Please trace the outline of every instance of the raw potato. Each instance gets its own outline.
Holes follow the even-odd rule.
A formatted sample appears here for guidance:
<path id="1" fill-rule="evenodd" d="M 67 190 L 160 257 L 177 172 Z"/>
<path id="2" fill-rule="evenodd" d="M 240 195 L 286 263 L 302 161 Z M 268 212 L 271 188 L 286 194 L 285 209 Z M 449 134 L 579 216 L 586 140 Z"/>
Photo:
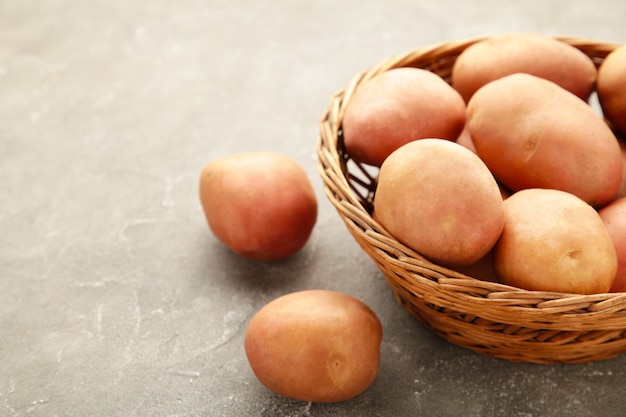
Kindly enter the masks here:
<path id="1" fill-rule="evenodd" d="M 515 193 L 504 202 L 505 222 L 503 232 L 494 250 L 494 265 L 497 275 L 503 283 L 528 290 L 548 291 L 583 294 L 604 293 L 610 289 L 617 272 L 617 257 L 613 244 L 605 226 L 597 211 L 577 197 L 564 191 L 545 189 L 527 189 Z"/>
<path id="2" fill-rule="evenodd" d="M 369 307 L 359 300 L 343 293 L 324 290 L 307 290 L 284 295 L 265 305 L 252 319 L 245 334 L 245 350 L 252 370 L 262 384 L 277 394 L 294 399 L 312 402 L 336 402 L 350 399 L 365 391 L 374 381 L 378 373 L 383 329 L 378 317 Z"/>
<path id="3" fill-rule="evenodd" d="M 465 124 L 465 103 L 458 93 L 438 75 L 430 71 L 409 67 L 394 69 L 384 72 L 361 84 L 354 94 L 347 106 L 342 124 L 345 148 L 354 161 L 376 166 L 380 166 L 388 155 L 403 144 L 414 140 L 431 137 L 449 140 L 455 140 Z"/>
<path id="4" fill-rule="evenodd" d="M 317 219 L 317 200 L 312 186 L 305 171 L 297 162 L 285 155 L 273 152 L 251 152 L 226 156 L 215 160 L 205 166 L 200 177 L 199 195 L 208 225 L 218 239 L 237 254 L 256 260 L 271 261 L 283 259 L 294 254 L 302 248 L 308 240 Z"/>
<path id="5" fill-rule="evenodd" d="M 621 133 L 626 135 L 626 44 L 612 51 L 605 59 L 598 70 L 597 85 L 598 98 L 602 108 L 605 117 L 612 126 Z"/>
<path id="6" fill-rule="evenodd" d="M 616 276 L 610 289 L 610 292 L 626 292 L 626 196 L 613 202 L 599 210 L 599 214 L 606 226 L 609 234 L 612 240 L 617 254 L 618 262 L 618 267 Z"/>
<path id="7" fill-rule="evenodd" d="M 597 75 L 597 70 L 592 60 L 585 54 L 571 45 L 549 36 L 529 33 L 512 33 L 493 36 L 469 46 L 459 56 L 452 69 L 452 85 L 467 102 L 478 89 L 491 81 L 519 72 L 531 74 L 552 81 L 586 101 L 594 88 Z"/>
<path id="8" fill-rule="evenodd" d="M 476 92 L 468 104 L 468 128 L 477 153 L 486 164 L 499 182 L 512 191 L 530 188 L 554 188 L 572 193 L 598 208 L 614 198 L 621 184 L 623 164 L 617 139 L 605 122 L 589 105 L 552 82 L 532 75 L 519 73 L 501 78 L 486 85 Z"/>
<path id="9" fill-rule="evenodd" d="M 503 227 L 502 199 L 497 182 L 480 158 L 462 145 L 441 139 L 422 139 L 404 145 L 389 156 L 380 169 L 373 216 L 398 240 L 433 261 L 450 266 L 461 266 L 473 264 L 488 253 L 495 243 Z"/>

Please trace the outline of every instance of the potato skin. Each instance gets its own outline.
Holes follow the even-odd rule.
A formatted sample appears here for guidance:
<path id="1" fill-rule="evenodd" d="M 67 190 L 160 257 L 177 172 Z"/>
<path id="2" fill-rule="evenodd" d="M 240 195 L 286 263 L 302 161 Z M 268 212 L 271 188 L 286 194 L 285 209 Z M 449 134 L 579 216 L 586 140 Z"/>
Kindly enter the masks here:
<path id="1" fill-rule="evenodd" d="M 372 384 L 378 374 L 383 328 L 377 316 L 366 304 L 349 295 L 329 290 L 305 290 L 284 295 L 272 301 L 259 310 L 249 323 L 245 336 L 245 351 L 252 370 L 261 383 L 277 394 L 294 399 L 313 402 L 337 402 L 347 400 L 360 394 Z"/>
<path id="2" fill-rule="evenodd" d="M 503 226 L 502 197 L 497 183 L 483 162 L 470 150 L 454 142 L 438 139 L 422 139 L 402 146 L 390 155 L 380 168 L 378 185 L 374 202 L 374 218 L 398 240 L 431 260 L 447 266 L 466 266 L 474 263 L 487 254 L 496 242 Z"/>
<path id="3" fill-rule="evenodd" d="M 600 207 L 614 198 L 620 186 L 623 168 L 618 140 L 599 115 L 589 105 L 552 82 L 528 74 L 518 73 L 495 80 L 478 90 L 468 104 L 468 128 L 477 153 L 487 165 L 499 182 L 512 191 L 528 188 L 554 188 L 572 193 L 596 207 Z"/>
<path id="4" fill-rule="evenodd" d="M 597 76 L 597 71 L 594 63 L 587 55 L 574 47 L 553 37 L 531 33 L 507 33 L 486 38 L 466 48 L 456 60 L 452 70 L 452 85 L 467 102 L 480 87 L 496 79 L 519 72 L 531 74 L 551 81 L 586 101 L 593 90 Z"/>
<path id="5" fill-rule="evenodd" d="M 301 249 L 307 243 L 317 218 L 317 200 L 312 186 L 304 169 L 288 156 L 274 152 L 250 152 L 225 156 L 212 161 L 205 166 L 200 175 L 199 188 L 199 196 L 208 225 L 218 239 L 235 253 L 251 259 L 263 261 L 275 261 L 291 256 Z"/>
<path id="6" fill-rule="evenodd" d="M 355 161 L 379 167 L 388 155 L 403 144 L 418 139 L 433 137 L 454 141 L 463 128 L 465 121 L 465 103 L 458 93 L 438 75 L 426 70 L 406 67 L 393 69 L 382 73 L 362 83 L 351 98 L 346 108 L 342 124 L 345 147 L 351 157 Z"/>
<path id="7" fill-rule="evenodd" d="M 595 209 L 574 195 L 563 191 L 548 189 L 527 189 L 515 193 L 504 202 L 505 225 L 500 238 L 494 249 L 494 266 L 498 277 L 503 283 L 527 290 L 548 291 L 583 294 L 604 293 L 609 290 L 617 272 L 617 257 L 612 241 L 602 220 Z"/>
<path id="8" fill-rule="evenodd" d="M 618 267 L 616 275 L 609 292 L 626 292 L 626 196 L 612 202 L 608 205 L 599 210 L 599 214 L 606 226 L 609 234 L 612 240 L 617 254 L 618 262 Z"/>
<path id="9" fill-rule="evenodd" d="M 605 117 L 612 126 L 623 135 L 626 135 L 626 45 L 622 45 L 611 52 L 605 59 L 598 70 L 597 85 L 598 98 Z"/>

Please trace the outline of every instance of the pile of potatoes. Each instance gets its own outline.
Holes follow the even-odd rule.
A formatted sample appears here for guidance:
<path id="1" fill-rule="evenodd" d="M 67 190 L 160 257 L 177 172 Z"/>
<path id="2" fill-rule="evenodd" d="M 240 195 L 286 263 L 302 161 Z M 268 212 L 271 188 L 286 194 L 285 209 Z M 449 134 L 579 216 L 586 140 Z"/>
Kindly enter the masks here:
<path id="1" fill-rule="evenodd" d="M 569 44 L 552 37 L 527 33 L 510 33 L 484 39 L 464 49 L 453 65 L 450 84 L 433 72 L 412 67 L 394 68 L 367 80 L 356 89 L 345 110 L 342 126 L 345 148 L 355 162 L 380 167 L 372 215 L 393 237 L 436 263 L 480 279 L 497 281 L 524 289 L 583 294 L 626 291 L 626 147 L 620 138 L 626 136 L 626 46 L 617 47 L 598 67 L 586 54 Z M 595 110 L 589 100 L 595 93 L 601 107 Z"/>
<path id="2" fill-rule="evenodd" d="M 584 53 L 556 39 L 532 34 L 512 34 L 493 37 L 470 46 L 456 59 L 450 85 L 435 73 L 415 68 L 397 68 L 383 73 L 361 84 L 346 107 L 342 127 L 345 148 L 355 162 L 380 167 L 372 216 L 397 239 L 433 261 L 479 279 L 504 282 L 521 288 L 586 294 L 626 289 L 626 147 L 616 137 L 626 135 L 626 46 L 617 49 L 606 58 L 599 70 Z M 244 347 L 252 371 L 259 381 L 273 392 L 294 399 L 315 402 L 338 402 L 358 396 L 372 384 L 378 373 L 383 329 L 379 318 L 365 303 L 347 294 L 325 290 L 305 290 L 283 295 L 269 302 L 252 317 L 245 334 Z M 304 170 L 288 156 L 273 152 L 249 152 L 221 157 L 205 165 L 199 180 L 199 196 L 208 226 L 218 240 L 236 254 L 255 261 L 274 262 L 292 256 L 306 244 L 316 223 L 318 206 L 313 187 Z M 603 116 L 596 113 L 588 103 L 594 91 L 601 103 Z"/>

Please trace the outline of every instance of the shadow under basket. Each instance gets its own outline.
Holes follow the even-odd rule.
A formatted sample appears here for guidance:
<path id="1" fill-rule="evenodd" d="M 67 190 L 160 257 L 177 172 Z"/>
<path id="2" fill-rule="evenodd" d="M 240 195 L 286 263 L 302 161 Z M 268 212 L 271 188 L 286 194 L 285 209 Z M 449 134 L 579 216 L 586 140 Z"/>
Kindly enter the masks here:
<path id="1" fill-rule="evenodd" d="M 626 351 L 626 293 L 613 293 L 581 295 L 523 290 L 502 284 L 476 279 L 435 264 L 399 242 L 371 217 L 371 209 L 375 194 L 377 168 L 356 163 L 344 149 L 341 128 L 343 115 L 352 95 L 363 82 L 381 73 L 397 67 L 416 67 L 434 72 L 448 82 L 455 59 L 465 48 L 485 38 L 480 37 L 421 48 L 393 57 L 353 77 L 349 84 L 334 95 L 320 121 L 320 132 L 317 144 L 318 166 L 326 194 L 355 240 L 380 269 L 399 303 L 427 327 L 449 342 L 487 356 L 518 362 L 553 363 L 580 363 L 613 358 Z M 582 51 L 599 66 L 607 54 L 620 45 L 602 43 L 587 39 L 558 37 Z"/>

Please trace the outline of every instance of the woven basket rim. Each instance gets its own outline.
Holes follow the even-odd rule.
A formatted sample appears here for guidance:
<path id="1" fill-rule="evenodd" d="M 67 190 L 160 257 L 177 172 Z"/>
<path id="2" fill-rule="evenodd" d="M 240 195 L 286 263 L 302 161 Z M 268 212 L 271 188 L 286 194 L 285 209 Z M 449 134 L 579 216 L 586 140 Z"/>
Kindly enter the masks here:
<path id="1" fill-rule="evenodd" d="M 417 48 L 391 57 L 353 76 L 345 87 L 340 89 L 332 96 L 328 107 L 319 120 L 319 134 L 317 144 L 318 170 L 323 180 L 326 195 L 339 214 L 347 228 L 362 248 L 382 270 L 388 282 L 394 285 L 407 286 L 417 283 L 429 289 L 418 294 L 411 294 L 422 303 L 430 303 L 430 288 L 444 292 L 443 298 L 436 301 L 438 307 L 461 310 L 471 307 L 480 311 L 480 317 L 496 322 L 508 313 L 507 322 L 528 328 L 573 332 L 598 331 L 610 332 L 623 331 L 626 340 L 626 293 L 607 293 L 586 295 L 527 290 L 499 283 L 480 280 L 431 262 L 418 253 L 397 241 L 385 228 L 373 219 L 366 206 L 373 200 L 373 192 L 368 196 L 360 195 L 351 182 L 353 173 L 348 166 L 352 161 L 342 148 L 341 135 L 341 125 L 345 109 L 355 91 L 364 81 L 390 69 L 409 66 L 441 71 L 447 76 L 449 68 L 460 52 L 469 46 L 491 36 L 480 36 L 471 38 L 440 43 L 430 46 Z M 583 51 L 599 66 L 604 58 L 621 44 L 602 42 L 580 37 L 554 37 Z M 400 274 L 389 269 L 398 266 L 404 271 Z M 626 342 L 619 346 L 619 350 L 626 350 Z"/>

